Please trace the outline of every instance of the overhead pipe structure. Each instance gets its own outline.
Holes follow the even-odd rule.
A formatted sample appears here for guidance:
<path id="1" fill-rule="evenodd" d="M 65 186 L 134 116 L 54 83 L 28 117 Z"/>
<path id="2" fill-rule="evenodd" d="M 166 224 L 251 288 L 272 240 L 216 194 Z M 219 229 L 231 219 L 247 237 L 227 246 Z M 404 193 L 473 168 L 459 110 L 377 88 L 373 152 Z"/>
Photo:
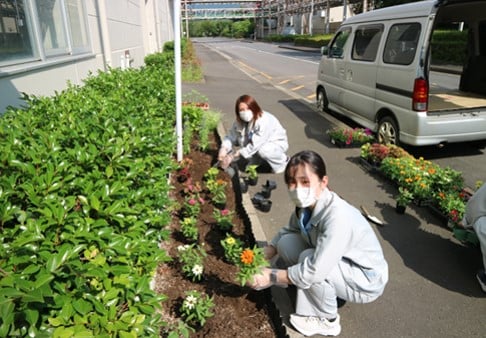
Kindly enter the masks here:
<path id="1" fill-rule="evenodd" d="M 187 20 L 204 20 L 227 19 L 259 19 L 261 23 L 261 31 L 263 35 L 263 20 L 268 20 L 267 25 L 270 32 L 275 19 L 276 23 L 276 28 L 279 32 L 284 27 L 286 19 L 292 21 L 292 16 L 301 16 L 302 32 L 307 31 L 307 33 L 312 34 L 313 28 L 312 19 L 316 12 L 322 11 L 325 18 L 325 31 L 329 34 L 329 17 L 331 8 L 343 6 L 343 20 L 348 16 L 347 5 L 350 4 L 362 3 L 362 7 L 364 11 L 368 10 L 369 2 L 373 8 L 373 1 L 363 0 L 184 0 L 182 11 L 187 25 Z"/>

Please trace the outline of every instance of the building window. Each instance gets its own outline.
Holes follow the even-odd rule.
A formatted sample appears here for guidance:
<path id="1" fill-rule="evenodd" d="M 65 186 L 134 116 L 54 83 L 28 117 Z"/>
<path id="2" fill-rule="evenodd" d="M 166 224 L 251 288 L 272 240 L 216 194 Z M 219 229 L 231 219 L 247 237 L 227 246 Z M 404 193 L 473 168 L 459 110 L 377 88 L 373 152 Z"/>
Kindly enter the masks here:
<path id="1" fill-rule="evenodd" d="M 37 11 L 39 20 L 40 32 L 40 38 L 46 55 L 50 56 L 63 54 L 67 54 L 69 50 L 66 33 L 66 27 L 64 23 L 63 2 L 62 0 L 45 0 L 41 1 L 37 1 Z"/>
<path id="2" fill-rule="evenodd" d="M 83 0 L 68 0 L 66 1 L 68 17 L 70 24 L 72 48 L 74 51 L 81 52 L 86 52 L 90 51 L 88 31 L 86 16 L 83 5 Z"/>
<path id="3" fill-rule="evenodd" d="M 31 20 L 26 9 L 25 1 L 21 0 L 0 0 L 0 64 L 6 63 L 15 60 L 33 58 L 34 56 L 32 31 L 28 27 L 30 24 Z"/>
<path id="4" fill-rule="evenodd" d="M 0 66 L 17 64 L 37 60 L 45 61 L 53 57 L 91 52 L 85 7 L 83 0 L 0 0 Z"/>

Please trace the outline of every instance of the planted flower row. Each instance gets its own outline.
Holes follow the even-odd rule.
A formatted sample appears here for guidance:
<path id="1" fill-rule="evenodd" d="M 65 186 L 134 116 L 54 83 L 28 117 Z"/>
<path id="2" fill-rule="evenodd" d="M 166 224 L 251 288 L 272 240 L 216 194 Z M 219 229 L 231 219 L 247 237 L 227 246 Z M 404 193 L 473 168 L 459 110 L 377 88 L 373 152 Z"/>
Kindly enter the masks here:
<path id="1" fill-rule="evenodd" d="M 204 278 L 206 252 L 204 248 L 204 244 L 199 242 L 199 229 L 198 218 L 202 205 L 209 204 L 213 206 L 213 227 L 227 236 L 220 243 L 224 253 L 224 259 L 228 263 L 236 266 L 238 271 L 235 279 L 242 287 L 255 274 L 259 273 L 262 267 L 269 265 L 264 258 L 262 249 L 256 246 L 252 246 L 242 241 L 232 232 L 234 221 L 235 211 L 228 209 L 223 205 L 226 201 L 226 189 L 230 188 L 229 183 L 219 177 L 220 170 L 212 166 L 204 173 L 202 182 L 194 182 L 191 176 L 190 162 L 183 161 L 183 165 L 178 171 L 178 181 L 183 182 L 184 202 L 180 210 L 181 219 L 180 224 L 180 230 L 188 244 L 179 246 L 177 259 L 182 273 L 186 278 L 196 283 L 201 282 Z M 187 294 L 179 312 L 188 330 L 194 331 L 203 326 L 207 319 L 213 315 L 212 308 L 214 304 L 211 298 L 202 292 L 191 290 Z"/>
<path id="2" fill-rule="evenodd" d="M 399 193 L 397 197 L 397 203 L 406 206 L 409 202 L 414 202 L 419 205 L 426 205 L 442 214 L 451 229 L 461 228 L 457 226 L 463 217 L 467 201 L 473 192 L 464 186 L 464 181 L 461 173 L 448 167 L 444 168 L 421 157 L 417 159 L 402 148 L 395 145 L 374 144 L 369 143 L 362 145 L 360 157 L 387 178 L 391 180 L 397 186 Z M 476 242 L 477 239 L 468 237 L 468 241 Z M 476 185 L 480 186 L 481 182 Z"/>

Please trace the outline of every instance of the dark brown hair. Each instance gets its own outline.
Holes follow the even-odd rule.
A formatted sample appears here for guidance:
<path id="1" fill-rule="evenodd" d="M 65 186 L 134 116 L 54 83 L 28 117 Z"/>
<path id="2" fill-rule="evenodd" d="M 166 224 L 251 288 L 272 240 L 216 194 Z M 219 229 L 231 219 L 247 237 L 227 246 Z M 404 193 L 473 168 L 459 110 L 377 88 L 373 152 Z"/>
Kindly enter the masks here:
<path id="1" fill-rule="evenodd" d="M 258 119 L 263 113 L 263 112 L 260 107 L 256 101 L 252 96 L 246 94 L 241 96 L 236 100 L 235 107 L 235 112 L 237 120 L 241 122 L 241 120 L 239 116 L 239 104 L 244 102 L 253 113 L 253 115 L 254 119 Z"/>
<path id="2" fill-rule="evenodd" d="M 325 162 L 321 156 L 315 152 L 310 150 L 306 150 L 297 153 L 291 157 L 286 167 L 284 175 L 284 179 L 287 186 L 292 181 L 299 166 L 304 166 L 306 163 L 314 174 L 315 173 L 318 176 L 320 180 L 327 175 Z"/>

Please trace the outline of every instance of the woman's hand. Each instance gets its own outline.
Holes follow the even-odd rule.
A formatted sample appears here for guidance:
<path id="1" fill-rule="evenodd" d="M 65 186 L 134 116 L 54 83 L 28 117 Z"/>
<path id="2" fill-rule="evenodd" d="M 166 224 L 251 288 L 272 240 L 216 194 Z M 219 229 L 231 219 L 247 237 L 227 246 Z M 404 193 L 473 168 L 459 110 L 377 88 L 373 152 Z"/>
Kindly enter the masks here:
<path id="1" fill-rule="evenodd" d="M 222 169 L 227 169 L 233 160 L 233 155 L 231 154 L 227 154 L 229 155 L 226 155 L 220 163 L 221 163 L 220 166 Z"/>
<path id="2" fill-rule="evenodd" d="M 226 147 L 221 147 L 218 153 L 218 161 L 223 161 L 224 159 L 227 155 L 229 151 L 228 150 Z"/>
<path id="3" fill-rule="evenodd" d="M 263 268 L 260 274 L 253 276 L 252 280 L 247 282 L 247 286 L 248 286 L 256 290 L 262 290 L 267 288 L 273 285 L 273 284 L 270 277 L 272 269 L 268 268 Z"/>

